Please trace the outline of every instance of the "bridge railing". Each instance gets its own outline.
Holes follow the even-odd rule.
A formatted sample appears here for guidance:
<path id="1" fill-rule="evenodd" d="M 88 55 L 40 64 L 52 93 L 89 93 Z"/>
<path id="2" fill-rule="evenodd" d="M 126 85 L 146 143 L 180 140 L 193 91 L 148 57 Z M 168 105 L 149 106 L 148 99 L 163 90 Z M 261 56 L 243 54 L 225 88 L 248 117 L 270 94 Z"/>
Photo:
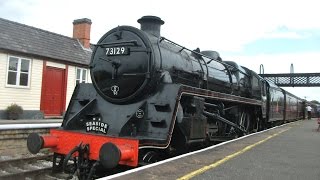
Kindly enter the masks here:
<path id="1" fill-rule="evenodd" d="M 279 86 L 286 87 L 320 87 L 320 73 L 290 73 L 286 74 L 258 74 L 262 77 L 268 81 L 270 81 L 274 83 Z"/>

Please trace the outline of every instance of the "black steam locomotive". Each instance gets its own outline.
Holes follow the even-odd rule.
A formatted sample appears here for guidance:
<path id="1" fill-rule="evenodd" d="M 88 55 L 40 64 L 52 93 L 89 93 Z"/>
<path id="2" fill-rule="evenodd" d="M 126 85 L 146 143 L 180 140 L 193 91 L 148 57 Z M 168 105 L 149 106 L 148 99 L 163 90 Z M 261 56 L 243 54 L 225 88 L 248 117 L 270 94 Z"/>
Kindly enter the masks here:
<path id="1" fill-rule="evenodd" d="M 54 167 L 73 172 L 78 169 L 81 176 L 86 177 L 93 175 L 95 168 L 101 165 L 105 168 L 113 168 L 119 165 L 134 166 L 157 161 L 163 158 L 206 146 L 240 136 L 251 132 L 260 130 L 277 123 L 296 119 L 302 116 L 303 103 L 301 99 L 266 81 L 254 72 L 231 61 L 223 61 L 217 52 L 209 51 L 191 50 L 160 36 L 160 26 L 165 23 L 160 18 L 152 16 L 145 16 L 138 20 L 141 25 L 141 30 L 128 26 L 118 26 L 105 34 L 94 48 L 90 65 L 92 84 L 79 84 L 75 89 L 60 129 L 51 130 L 49 136 L 41 136 L 37 134 L 30 134 L 28 141 L 28 150 L 33 153 L 38 153 L 41 148 L 49 147 L 54 153 Z M 74 159 L 74 167 L 70 169 L 70 159 Z"/>

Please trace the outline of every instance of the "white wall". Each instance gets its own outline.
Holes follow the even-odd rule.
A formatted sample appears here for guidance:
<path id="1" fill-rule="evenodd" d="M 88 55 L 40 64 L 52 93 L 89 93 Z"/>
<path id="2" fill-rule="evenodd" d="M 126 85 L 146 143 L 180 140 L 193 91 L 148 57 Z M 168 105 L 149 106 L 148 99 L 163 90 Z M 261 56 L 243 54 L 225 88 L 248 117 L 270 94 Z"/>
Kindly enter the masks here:
<path id="1" fill-rule="evenodd" d="M 24 110 L 40 110 L 41 93 L 42 83 L 43 65 L 43 61 L 38 59 L 34 59 L 27 57 L 26 58 L 31 60 L 31 68 L 30 87 L 26 88 L 7 87 L 6 84 L 8 56 L 11 54 L 0 53 L 0 110 L 4 110 L 8 106 L 13 103 L 17 103 L 18 105 L 22 106 Z M 76 66 L 68 65 L 67 91 L 66 94 L 66 108 L 67 108 L 76 84 Z M 55 67 L 65 69 L 67 65 L 63 64 L 57 63 L 47 61 L 47 66 Z M 89 84 L 91 82 L 90 73 L 88 68 L 87 79 Z M 14 55 L 17 57 L 21 57 L 23 56 L 18 56 Z"/>
<path id="2" fill-rule="evenodd" d="M 22 106 L 24 110 L 40 110 L 41 89 L 42 83 L 42 78 L 43 62 L 42 60 L 34 59 L 27 57 L 24 58 L 31 59 L 31 68 L 30 85 L 28 88 L 6 87 L 7 69 L 8 58 L 9 54 L 0 53 L 0 110 L 4 110 L 8 106 L 13 103 L 17 103 L 18 105 Z M 24 57 L 22 56 L 18 56 L 14 55 L 17 57 Z"/>
<path id="3" fill-rule="evenodd" d="M 66 69 L 66 65 L 64 64 L 57 63 L 48 61 L 46 62 L 46 66 L 48 66 L 62 69 Z"/>
<path id="4" fill-rule="evenodd" d="M 66 102 L 66 111 L 67 109 L 67 108 L 69 104 L 71 97 L 75 87 L 76 77 L 76 67 L 74 66 L 68 66 L 68 78 L 67 85 Z"/>

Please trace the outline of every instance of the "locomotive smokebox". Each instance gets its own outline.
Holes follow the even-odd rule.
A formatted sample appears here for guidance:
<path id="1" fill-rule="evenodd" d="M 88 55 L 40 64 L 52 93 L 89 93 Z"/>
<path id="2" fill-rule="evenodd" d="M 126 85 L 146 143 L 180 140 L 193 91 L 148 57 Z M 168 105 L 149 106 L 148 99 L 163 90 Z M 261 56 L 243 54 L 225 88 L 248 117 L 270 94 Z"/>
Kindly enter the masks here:
<path id="1" fill-rule="evenodd" d="M 160 18 L 156 16 L 144 16 L 138 20 L 138 24 L 139 22 L 141 25 L 141 30 L 145 31 L 146 32 L 154 35 L 158 37 L 160 37 L 160 26 L 164 24 L 164 21 Z"/>

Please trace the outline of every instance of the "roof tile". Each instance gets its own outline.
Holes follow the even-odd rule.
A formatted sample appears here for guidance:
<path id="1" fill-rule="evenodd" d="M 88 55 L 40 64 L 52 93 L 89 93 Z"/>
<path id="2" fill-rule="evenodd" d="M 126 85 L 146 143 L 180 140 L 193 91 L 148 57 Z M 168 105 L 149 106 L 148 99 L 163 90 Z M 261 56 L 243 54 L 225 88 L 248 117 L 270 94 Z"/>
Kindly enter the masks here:
<path id="1" fill-rule="evenodd" d="M 57 60 L 84 65 L 89 65 L 92 52 L 91 49 L 85 49 L 81 46 L 79 40 L 65 36 L 47 31 L 15 22 L 0 18 L 0 49 L 8 50 L 25 53 L 33 55 L 37 55 L 46 58 L 56 59 Z"/>

